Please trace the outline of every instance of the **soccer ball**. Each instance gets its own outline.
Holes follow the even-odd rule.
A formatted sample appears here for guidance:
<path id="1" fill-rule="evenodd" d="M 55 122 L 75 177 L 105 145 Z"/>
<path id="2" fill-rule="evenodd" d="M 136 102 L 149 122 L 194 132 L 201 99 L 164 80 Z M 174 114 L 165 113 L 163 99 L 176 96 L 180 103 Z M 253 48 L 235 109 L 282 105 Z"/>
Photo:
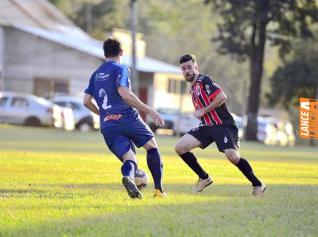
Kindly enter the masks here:
<path id="1" fill-rule="evenodd" d="M 135 183 L 139 190 L 140 190 L 146 187 L 148 183 L 149 178 L 148 177 L 147 173 L 143 170 L 138 168 L 135 173 L 134 179 Z"/>

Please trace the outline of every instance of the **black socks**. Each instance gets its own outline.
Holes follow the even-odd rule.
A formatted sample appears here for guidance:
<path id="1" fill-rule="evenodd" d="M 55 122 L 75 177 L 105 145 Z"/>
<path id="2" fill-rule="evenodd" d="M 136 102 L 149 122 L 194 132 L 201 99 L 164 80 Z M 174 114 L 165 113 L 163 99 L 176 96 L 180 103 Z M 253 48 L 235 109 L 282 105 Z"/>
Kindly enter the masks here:
<path id="1" fill-rule="evenodd" d="M 259 186 L 263 185 L 261 183 L 254 174 L 252 169 L 248 162 L 248 161 L 241 157 L 239 161 L 236 165 L 245 176 L 252 184 L 254 186 Z"/>
<path id="2" fill-rule="evenodd" d="M 188 166 L 200 177 L 198 178 L 204 179 L 208 178 L 208 174 L 205 172 L 198 162 L 194 154 L 190 152 L 186 152 L 185 154 L 179 155 Z"/>
<path id="3" fill-rule="evenodd" d="M 202 179 L 207 179 L 208 175 L 203 169 L 198 162 L 194 154 L 190 152 L 186 152 L 185 154 L 179 155 L 190 168 Z M 241 157 L 239 161 L 236 165 L 239 169 L 244 175 L 252 184 L 254 186 L 259 186 L 263 185 L 261 183 L 254 174 L 252 169 L 248 162 L 248 161 Z"/>

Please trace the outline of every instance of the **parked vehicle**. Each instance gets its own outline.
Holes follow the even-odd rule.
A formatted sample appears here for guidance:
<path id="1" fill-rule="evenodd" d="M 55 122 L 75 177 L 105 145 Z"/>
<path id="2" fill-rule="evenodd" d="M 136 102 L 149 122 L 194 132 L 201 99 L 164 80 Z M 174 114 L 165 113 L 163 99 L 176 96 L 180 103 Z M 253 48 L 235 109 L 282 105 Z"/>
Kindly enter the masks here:
<path id="1" fill-rule="evenodd" d="M 75 97 L 69 96 L 57 96 L 52 99 L 54 103 L 60 106 L 72 109 L 74 115 L 75 127 L 77 129 L 81 131 L 86 131 L 95 130 L 99 129 L 100 124 L 99 120 L 99 116 L 96 115 L 90 111 L 83 105 L 82 100 L 83 99 Z"/>
<path id="2" fill-rule="evenodd" d="M 232 116 L 237 126 L 239 131 L 238 130 L 238 135 L 240 139 L 242 139 L 244 135 L 244 131 L 246 126 L 245 120 L 241 117 L 233 113 L 231 113 Z"/>
<path id="3" fill-rule="evenodd" d="M 295 145 L 295 138 L 294 131 L 293 127 L 291 123 L 287 121 L 282 121 L 276 118 L 270 117 L 260 117 L 259 115 L 258 120 L 258 126 L 257 139 L 267 145 L 293 146 Z"/>
<path id="4" fill-rule="evenodd" d="M 59 128 L 63 128 L 65 130 L 74 130 L 75 128 L 74 114 L 72 110 L 69 108 L 59 106 L 55 106 L 57 111 L 56 114 L 60 114 L 61 115 L 61 119 L 57 119 L 55 122 L 55 127 Z"/>
<path id="5" fill-rule="evenodd" d="M 199 126 L 200 122 L 200 120 L 196 118 L 195 117 L 193 113 L 186 113 L 188 114 L 183 114 L 179 119 L 174 128 L 176 134 L 180 134 L 181 136 L 185 134 L 190 130 L 195 127 Z M 232 114 L 233 118 L 235 121 L 239 130 L 238 134 L 241 139 L 243 136 L 245 126 L 244 125 L 244 121 L 242 117 L 235 115 L 237 114 Z"/>
<path id="6" fill-rule="evenodd" d="M 268 118 L 262 117 L 259 116 L 257 119 L 258 124 L 257 129 L 257 140 L 267 145 L 276 145 L 277 141 L 276 134 L 277 136 L 276 119 L 272 118 Z"/>
<path id="7" fill-rule="evenodd" d="M 65 123 L 64 121 L 65 117 L 71 116 L 69 112 L 47 100 L 33 95 L 13 92 L 0 92 L 0 123 L 6 123 L 15 124 L 31 126 L 53 126 L 59 128 L 64 128 Z"/>
<path id="8" fill-rule="evenodd" d="M 193 113 L 188 113 L 180 116 L 177 123 L 175 124 L 174 129 L 175 134 L 180 134 L 178 135 L 182 136 L 191 130 L 191 129 L 199 126 L 200 120 L 196 118 L 195 117 Z"/>
<path id="9" fill-rule="evenodd" d="M 296 139 L 294 133 L 294 129 L 291 123 L 287 121 L 278 121 L 277 126 L 277 144 L 281 146 L 293 146 L 295 145 L 295 141 Z"/>
<path id="10" fill-rule="evenodd" d="M 159 108 L 157 111 L 161 116 L 163 119 L 165 123 L 163 127 L 160 127 L 162 129 L 170 129 L 174 130 L 174 128 L 178 120 L 181 115 L 179 111 L 180 110 L 169 108 Z M 153 121 L 148 118 L 146 118 L 146 121 L 153 132 L 156 132 L 159 127 L 153 122 Z"/>

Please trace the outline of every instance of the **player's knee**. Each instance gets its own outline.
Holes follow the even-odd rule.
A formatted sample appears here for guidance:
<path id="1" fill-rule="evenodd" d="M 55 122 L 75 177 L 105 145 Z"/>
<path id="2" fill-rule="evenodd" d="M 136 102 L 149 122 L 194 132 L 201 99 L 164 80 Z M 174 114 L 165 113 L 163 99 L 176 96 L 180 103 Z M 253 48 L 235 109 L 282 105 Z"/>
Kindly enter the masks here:
<path id="1" fill-rule="evenodd" d="M 153 139 L 151 139 L 151 140 L 147 142 L 144 146 L 145 149 L 148 150 L 155 148 L 158 148 L 156 141 Z"/>
<path id="2" fill-rule="evenodd" d="M 183 145 L 178 143 L 178 144 L 175 145 L 175 150 L 178 155 L 179 155 L 183 154 L 187 152 L 187 148 Z"/>
<path id="3" fill-rule="evenodd" d="M 226 151 L 225 152 L 226 156 L 229 161 L 235 165 L 238 163 L 240 158 L 236 151 L 232 150 L 228 150 Z"/>

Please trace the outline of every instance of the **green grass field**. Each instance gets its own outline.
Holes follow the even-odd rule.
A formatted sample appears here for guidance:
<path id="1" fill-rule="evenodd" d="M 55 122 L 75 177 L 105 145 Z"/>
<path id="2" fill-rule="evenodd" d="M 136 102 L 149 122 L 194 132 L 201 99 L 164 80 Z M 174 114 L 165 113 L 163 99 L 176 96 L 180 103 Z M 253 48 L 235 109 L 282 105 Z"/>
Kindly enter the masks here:
<path id="1" fill-rule="evenodd" d="M 106 148 L 100 132 L 92 133 L 66 132 L 49 129 L 38 129 L 0 125 L 0 236 L 175 236 L 318 236 L 318 149 L 306 147 L 285 148 L 279 147 L 269 147 L 254 143 L 241 143 L 241 155 L 249 160 L 255 172 L 269 186 L 263 198 L 254 198 L 251 194 L 251 186 L 236 168 L 227 161 L 214 145 L 207 149 L 195 151 L 203 165 L 213 177 L 215 183 L 198 195 L 191 193 L 192 186 L 197 178 L 183 162 L 175 155 L 173 147 L 177 138 L 163 137 L 157 138 L 164 161 L 164 184 L 169 198 L 157 200 L 152 198 L 153 188 L 151 183 L 143 192 L 144 198 L 140 200 L 130 200 L 121 184 L 120 163 Z M 150 174 L 146 165 L 145 152 L 139 149 L 138 156 L 140 166 Z"/>

